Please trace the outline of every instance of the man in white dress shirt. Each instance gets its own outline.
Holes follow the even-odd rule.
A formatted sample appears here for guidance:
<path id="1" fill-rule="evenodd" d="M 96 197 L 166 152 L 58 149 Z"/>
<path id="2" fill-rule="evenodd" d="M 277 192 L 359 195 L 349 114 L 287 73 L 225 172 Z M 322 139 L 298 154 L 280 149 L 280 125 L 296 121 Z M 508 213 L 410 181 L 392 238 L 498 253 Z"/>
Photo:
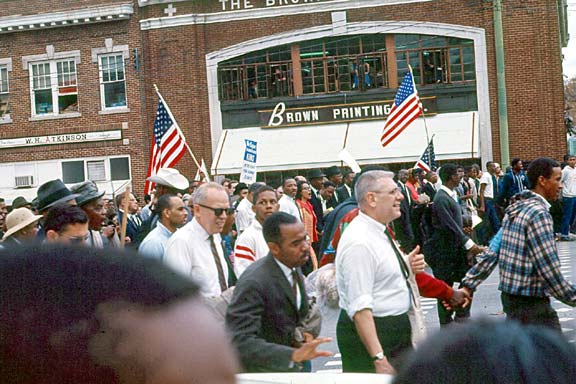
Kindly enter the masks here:
<path id="1" fill-rule="evenodd" d="M 210 182 L 200 186 L 193 196 L 194 208 L 194 218 L 171 237 L 166 244 L 164 259 L 165 263 L 173 269 L 197 282 L 200 287 L 201 293 L 205 298 L 212 298 L 220 296 L 223 291 L 235 284 L 235 277 L 228 258 L 224 253 L 220 235 L 226 220 L 227 215 L 231 212 L 228 195 L 224 187 L 217 183 Z"/>
<path id="2" fill-rule="evenodd" d="M 411 268 L 415 273 L 424 270 L 424 257 L 418 254 L 418 247 L 406 258 L 395 245 L 386 226 L 400 216 L 400 206 L 403 196 L 393 178 L 393 173 L 382 171 L 370 171 L 361 175 L 356 184 L 355 191 L 360 210 L 359 216 L 349 224 L 340 241 L 336 261 L 337 284 L 340 300 L 341 313 L 337 326 L 338 345 L 341 352 L 344 372 L 359 372 L 394 373 L 396 360 L 402 353 L 412 348 L 411 335 L 411 327 L 408 312 L 413 304 L 414 297 L 407 282 Z"/>
<path id="3" fill-rule="evenodd" d="M 297 185 L 295 179 L 291 178 L 284 179 L 283 188 L 283 194 L 279 201 L 279 212 L 285 212 L 292 215 L 301 221 L 300 213 L 295 201 L 295 197 L 297 190 Z"/>
<path id="4" fill-rule="evenodd" d="M 255 219 L 249 227 L 240 235 L 236 241 L 234 251 L 234 270 L 238 279 L 250 264 L 268 255 L 269 249 L 266 240 L 264 239 L 262 226 L 266 218 L 278 211 L 277 192 L 271 187 L 266 185 L 255 191 L 253 197 L 253 210 L 255 214 Z"/>
<path id="5" fill-rule="evenodd" d="M 239 234 L 243 233 L 252 223 L 254 221 L 255 215 L 253 208 L 253 200 L 254 194 L 257 190 L 266 184 L 259 182 L 254 182 L 248 189 L 248 193 L 246 198 L 242 199 L 236 208 L 236 214 L 235 219 L 236 229 Z"/>

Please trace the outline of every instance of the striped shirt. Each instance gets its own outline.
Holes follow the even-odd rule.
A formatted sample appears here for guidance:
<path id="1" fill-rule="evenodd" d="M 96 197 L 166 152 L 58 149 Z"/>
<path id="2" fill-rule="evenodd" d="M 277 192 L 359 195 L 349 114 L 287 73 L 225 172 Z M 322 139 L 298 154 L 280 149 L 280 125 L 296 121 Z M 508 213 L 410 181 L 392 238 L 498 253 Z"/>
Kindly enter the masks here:
<path id="1" fill-rule="evenodd" d="M 462 282 L 463 286 L 474 289 L 489 276 L 498 263 L 500 271 L 500 279 L 499 290 L 506 294 L 535 297 L 545 297 L 550 295 L 571 306 L 576 306 L 576 287 L 563 277 L 554 236 L 552 220 L 549 210 L 550 204 L 541 196 L 532 192 L 527 192 L 527 199 L 515 203 L 508 208 L 502 226 L 502 240 L 500 249 L 498 254 L 488 250 L 481 255 L 477 264 L 469 270 Z"/>

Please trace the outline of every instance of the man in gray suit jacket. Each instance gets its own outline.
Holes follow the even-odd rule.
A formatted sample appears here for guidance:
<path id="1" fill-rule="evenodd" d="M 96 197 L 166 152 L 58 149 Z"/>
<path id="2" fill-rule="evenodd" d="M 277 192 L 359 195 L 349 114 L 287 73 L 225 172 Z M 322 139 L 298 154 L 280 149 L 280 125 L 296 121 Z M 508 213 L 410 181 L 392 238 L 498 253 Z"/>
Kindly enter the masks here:
<path id="1" fill-rule="evenodd" d="M 330 342 L 329 338 L 315 338 L 305 333 L 306 340 L 300 343 L 295 341 L 295 329 L 307 315 L 308 311 L 307 297 L 303 278 L 300 268 L 310 257 L 310 245 L 309 238 L 302 223 L 293 216 L 283 212 L 278 212 L 267 218 L 263 226 L 263 235 L 270 249 L 268 256 L 253 263 L 242 275 L 236 285 L 233 297 L 226 314 L 226 324 L 231 332 L 233 343 L 236 347 L 245 371 L 250 372 L 264 372 L 297 371 L 301 370 L 304 362 L 320 356 L 331 356 L 330 352 L 320 351 L 316 349 L 321 343 Z"/>

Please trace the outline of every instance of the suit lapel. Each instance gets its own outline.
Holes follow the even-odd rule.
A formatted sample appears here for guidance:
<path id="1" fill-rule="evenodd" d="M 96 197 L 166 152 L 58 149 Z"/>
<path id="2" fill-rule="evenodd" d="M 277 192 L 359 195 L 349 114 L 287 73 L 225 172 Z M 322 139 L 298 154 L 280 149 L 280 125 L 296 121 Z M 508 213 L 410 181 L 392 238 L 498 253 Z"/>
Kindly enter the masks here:
<path id="1" fill-rule="evenodd" d="M 269 254 L 268 257 L 269 258 L 268 263 L 271 264 L 270 267 L 273 276 L 278 283 L 281 289 L 287 297 L 292 306 L 297 310 L 296 299 L 293 294 L 292 289 L 289 283 L 280 267 L 276 262 L 271 254 Z"/>
<path id="2" fill-rule="evenodd" d="M 304 319 L 306 316 L 308 312 L 308 300 L 304 283 L 304 277 L 302 273 L 301 268 L 298 268 L 297 271 L 299 278 L 298 284 L 301 296 L 301 304 L 299 312 L 300 319 Z"/>

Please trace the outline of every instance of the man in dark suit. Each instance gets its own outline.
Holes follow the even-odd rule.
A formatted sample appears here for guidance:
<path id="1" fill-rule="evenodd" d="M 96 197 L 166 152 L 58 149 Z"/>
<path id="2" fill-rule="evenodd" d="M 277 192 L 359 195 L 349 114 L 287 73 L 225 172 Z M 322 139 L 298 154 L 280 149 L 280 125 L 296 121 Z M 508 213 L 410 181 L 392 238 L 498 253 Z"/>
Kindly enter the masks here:
<path id="1" fill-rule="evenodd" d="M 323 187 L 323 183 L 325 175 L 322 171 L 318 170 L 314 170 L 309 174 L 308 178 L 311 188 L 312 193 L 310 202 L 312 205 L 317 218 L 317 229 L 320 234 L 323 229 L 324 220 L 323 219 L 323 212 L 321 200 L 320 192 Z"/>
<path id="2" fill-rule="evenodd" d="M 429 264 L 433 270 L 434 276 L 452 286 L 454 282 L 461 281 L 469 268 L 466 255 L 467 251 L 475 255 L 484 251 L 463 231 L 463 224 L 461 207 L 457 201 L 457 194 L 454 189 L 460 184 L 461 176 L 458 172 L 458 166 L 454 164 L 444 164 L 440 170 L 440 177 L 442 181 L 442 185 L 436 194 L 433 202 L 431 220 L 433 229 L 431 236 L 424 244 L 424 253 Z M 439 300 L 438 305 L 438 314 L 441 327 L 445 326 L 454 321 L 461 321 L 469 317 L 470 306 L 463 310 L 458 310 L 454 318 L 454 312 L 446 309 Z"/>
<path id="3" fill-rule="evenodd" d="M 130 242 L 126 245 L 133 246 L 137 246 L 139 245 L 137 241 L 138 235 L 142 222 L 138 214 L 137 215 L 138 208 L 138 204 L 136 199 L 134 195 L 129 193 L 128 213 L 126 231 L 126 236 L 130 238 Z M 125 193 L 121 193 L 116 196 L 116 202 L 118 209 L 118 223 L 121 225 L 123 219 L 124 209 L 124 199 Z"/>
<path id="4" fill-rule="evenodd" d="M 305 340 L 299 342 L 295 338 L 295 328 L 301 324 L 308 312 L 307 296 L 303 278 L 300 268 L 310 257 L 310 244 L 303 225 L 293 216 L 283 212 L 278 212 L 267 218 L 263 226 L 263 234 L 271 253 L 249 266 L 237 282 L 233 297 L 226 314 L 226 322 L 245 371 L 250 372 L 267 372 L 300 371 L 306 361 L 322 356 L 330 356 L 331 353 L 315 349 L 321 344 L 331 340 L 327 338 L 317 338 L 305 333 Z"/>
<path id="5" fill-rule="evenodd" d="M 400 204 L 400 208 L 401 216 L 393 221 L 394 230 L 396 237 L 400 244 L 403 251 L 409 253 L 414 246 L 414 236 L 411 223 L 411 204 L 410 193 L 406 187 L 405 184 L 408 179 L 408 171 L 405 169 L 401 169 L 397 175 L 398 182 L 396 183 L 404 198 Z"/>
<path id="6" fill-rule="evenodd" d="M 336 189 L 336 194 L 338 203 L 341 203 L 351 197 L 353 193 L 353 182 L 355 177 L 355 173 L 350 170 L 344 172 L 343 183 L 341 186 Z"/>
<path id="7" fill-rule="evenodd" d="M 433 201 L 437 191 L 436 188 L 436 184 L 438 180 L 438 176 L 436 172 L 435 171 L 431 171 L 426 174 L 424 178 L 425 178 L 426 182 L 422 188 L 422 192 L 430 197 L 430 201 Z"/>

